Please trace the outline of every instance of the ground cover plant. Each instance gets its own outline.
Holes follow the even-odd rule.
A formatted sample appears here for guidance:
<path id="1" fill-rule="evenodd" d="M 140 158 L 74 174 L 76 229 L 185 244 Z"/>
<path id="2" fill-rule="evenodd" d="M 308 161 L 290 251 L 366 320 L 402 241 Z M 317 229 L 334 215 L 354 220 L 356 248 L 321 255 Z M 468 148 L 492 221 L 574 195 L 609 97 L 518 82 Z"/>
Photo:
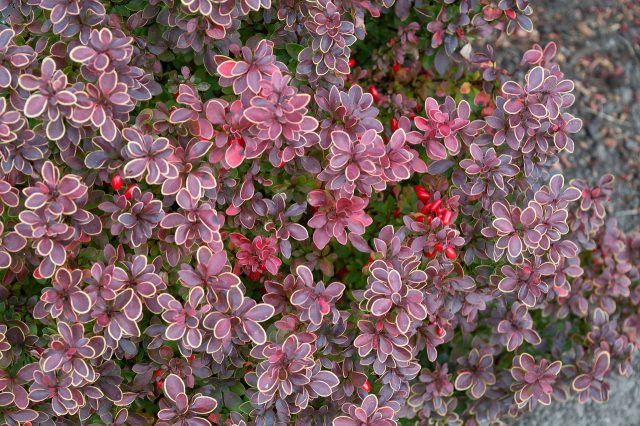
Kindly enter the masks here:
<path id="1" fill-rule="evenodd" d="M 271 0 L 0 0 L 0 269 L 0 419 L 7 425 L 319 425 L 496 425 L 574 394 L 581 401 L 606 402 L 612 375 L 630 376 L 640 328 L 640 234 L 623 234 L 605 212 L 613 194 L 613 177 L 604 175 L 598 182 L 564 181 L 557 158 L 572 153 L 583 122 L 571 114 L 574 86 L 554 61 L 558 49 L 554 43 L 508 54 L 522 59 L 516 67 L 503 67 L 494 57 L 500 39 L 532 28 L 529 0 L 352 1 Z"/>

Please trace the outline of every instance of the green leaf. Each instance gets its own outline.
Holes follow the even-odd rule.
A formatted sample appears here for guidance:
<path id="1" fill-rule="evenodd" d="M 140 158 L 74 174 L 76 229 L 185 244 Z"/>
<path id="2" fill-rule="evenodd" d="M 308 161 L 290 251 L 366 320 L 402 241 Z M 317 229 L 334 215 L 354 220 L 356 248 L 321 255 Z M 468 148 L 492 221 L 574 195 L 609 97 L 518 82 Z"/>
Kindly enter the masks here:
<path id="1" fill-rule="evenodd" d="M 223 94 L 228 95 L 234 95 L 233 88 L 229 86 L 230 87 L 223 87 L 222 90 Z"/>
<path id="2" fill-rule="evenodd" d="M 251 401 L 246 401 L 239 406 L 237 411 L 244 414 L 249 414 L 253 408 L 250 402 Z"/>
<path id="3" fill-rule="evenodd" d="M 299 53 L 304 49 L 304 46 L 300 45 L 296 43 L 287 43 L 285 47 L 286 50 L 289 55 L 294 58 L 297 58 Z"/>

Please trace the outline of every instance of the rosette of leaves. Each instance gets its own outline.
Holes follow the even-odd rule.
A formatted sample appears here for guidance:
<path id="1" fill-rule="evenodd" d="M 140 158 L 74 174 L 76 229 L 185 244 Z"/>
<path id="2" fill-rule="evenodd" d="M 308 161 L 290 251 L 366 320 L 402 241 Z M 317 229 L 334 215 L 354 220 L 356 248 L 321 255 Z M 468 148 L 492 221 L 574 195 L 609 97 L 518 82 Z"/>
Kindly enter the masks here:
<path id="1" fill-rule="evenodd" d="M 209 396 L 198 394 L 193 395 L 191 398 L 187 395 L 185 385 L 182 379 L 175 374 L 170 374 L 164 381 L 163 388 L 163 392 L 165 396 L 160 402 L 161 409 L 158 413 L 158 425 L 167 426 L 185 425 L 190 426 L 210 425 L 210 422 L 203 417 L 212 412 L 217 406 L 217 401 Z"/>
<path id="2" fill-rule="evenodd" d="M 70 118 L 77 99 L 74 88 L 69 84 L 67 75 L 61 70 L 57 68 L 55 61 L 50 57 L 46 57 L 42 62 L 40 68 L 40 76 L 25 73 L 20 76 L 18 82 L 21 88 L 31 93 L 24 105 L 24 113 L 27 118 L 37 118 L 42 117 L 46 126 L 47 139 L 59 140 L 64 136 L 66 131 L 65 120 Z"/>
<path id="3" fill-rule="evenodd" d="M 423 301 L 423 293 L 419 290 L 410 287 L 398 270 L 388 266 L 384 261 L 379 260 L 372 263 L 369 267 L 370 274 L 368 281 L 367 289 L 363 295 L 366 309 L 375 317 L 384 318 L 392 311 L 395 318 L 395 323 L 401 333 L 407 333 L 411 325 L 426 319 L 428 313 Z"/>
<path id="4" fill-rule="evenodd" d="M 272 317 L 274 310 L 273 306 L 265 304 L 257 304 L 253 299 L 246 297 L 239 286 L 235 286 L 226 291 L 226 297 L 220 298 L 217 302 L 213 304 L 213 310 L 203 319 L 203 326 L 208 329 L 213 331 L 213 338 L 220 341 L 231 340 L 238 340 L 244 343 L 252 342 L 257 345 L 261 345 L 265 343 L 267 339 L 264 329 L 260 324 Z"/>
<path id="5" fill-rule="evenodd" d="M 291 304 L 301 309 L 300 321 L 309 321 L 316 326 L 320 325 L 325 315 L 334 312 L 332 323 L 340 316 L 335 308 L 335 304 L 340 298 L 345 289 L 344 284 L 336 282 L 332 283 L 327 286 L 321 281 L 316 283 L 310 269 L 304 265 L 301 265 L 296 268 L 297 279 L 301 282 L 297 285 L 297 289 L 292 293 L 290 298 Z"/>
<path id="6" fill-rule="evenodd" d="M 511 370 L 511 374 L 515 381 L 511 388 L 515 391 L 514 400 L 521 407 L 527 405 L 534 406 L 538 403 L 545 405 L 549 405 L 554 391 L 554 385 L 562 365 L 561 361 L 550 362 L 542 358 L 538 364 L 534 357 L 528 353 L 524 353 L 513 358 L 513 366 Z"/>

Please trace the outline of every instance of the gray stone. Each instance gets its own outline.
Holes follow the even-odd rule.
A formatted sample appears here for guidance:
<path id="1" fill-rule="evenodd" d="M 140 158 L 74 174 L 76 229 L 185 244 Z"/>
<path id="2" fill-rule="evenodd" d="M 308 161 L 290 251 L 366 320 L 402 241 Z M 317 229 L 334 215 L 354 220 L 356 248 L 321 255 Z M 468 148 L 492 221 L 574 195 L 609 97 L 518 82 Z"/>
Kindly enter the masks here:
<path id="1" fill-rule="evenodd" d="M 620 97 L 622 104 L 626 104 L 630 103 L 633 99 L 633 90 L 629 87 L 623 87 L 619 89 L 620 93 Z"/>

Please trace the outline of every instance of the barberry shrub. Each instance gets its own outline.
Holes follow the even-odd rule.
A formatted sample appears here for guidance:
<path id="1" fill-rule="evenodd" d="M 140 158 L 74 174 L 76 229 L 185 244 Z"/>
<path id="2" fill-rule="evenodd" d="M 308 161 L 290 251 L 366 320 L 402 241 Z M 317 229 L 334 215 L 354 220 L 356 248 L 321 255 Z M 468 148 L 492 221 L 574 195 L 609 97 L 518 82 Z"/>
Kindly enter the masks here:
<path id="1" fill-rule="evenodd" d="M 554 62 L 556 44 L 534 45 L 513 70 L 499 66 L 497 37 L 532 30 L 530 0 L 234 1 L 0 0 L 0 421 L 8 425 L 294 425 L 377 426 L 444 424 L 489 425 L 574 395 L 582 402 L 606 402 L 612 375 L 630 376 L 640 331 L 640 234 L 623 234 L 606 214 L 614 179 L 605 175 L 599 182 L 565 181 L 558 166 L 558 157 L 572 153 L 582 121 L 571 114 L 574 85 Z"/>

